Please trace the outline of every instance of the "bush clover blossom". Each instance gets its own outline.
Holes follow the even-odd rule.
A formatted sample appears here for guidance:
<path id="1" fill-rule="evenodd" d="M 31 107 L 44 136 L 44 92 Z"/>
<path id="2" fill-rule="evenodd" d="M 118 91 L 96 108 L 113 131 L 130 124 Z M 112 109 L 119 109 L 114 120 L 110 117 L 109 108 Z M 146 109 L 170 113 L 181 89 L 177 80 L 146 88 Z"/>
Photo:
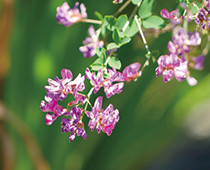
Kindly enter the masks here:
<path id="1" fill-rule="evenodd" d="M 104 15 L 96 13 L 98 20 L 91 19 L 87 19 L 86 7 L 78 2 L 76 2 L 74 8 L 70 8 L 67 1 L 57 8 L 56 18 L 58 23 L 68 27 L 79 22 L 84 22 L 98 25 L 96 32 L 94 26 L 90 25 L 88 29 L 88 35 L 83 42 L 83 46 L 79 47 L 79 51 L 83 54 L 84 58 L 96 59 L 93 63 L 86 67 L 84 74 L 79 73 L 77 77 L 73 79 L 73 75 L 70 69 L 61 69 L 61 78 L 56 76 L 54 79 L 48 78 L 49 85 L 45 85 L 46 94 L 40 105 L 41 111 L 45 113 L 45 124 L 50 125 L 57 119 L 61 119 L 61 131 L 64 133 L 69 133 L 69 141 L 71 142 L 78 136 L 82 136 L 85 140 L 87 136 L 85 125 L 82 118 L 85 116 L 89 118 L 88 126 L 92 132 L 95 128 L 98 133 L 103 132 L 110 136 L 119 120 L 119 110 L 114 108 L 111 103 L 104 109 L 102 109 L 103 97 L 97 94 L 102 87 L 107 99 L 122 92 L 126 82 L 135 81 L 140 77 L 145 67 L 150 65 L 151 60 L 158 65 L 155 70 L 156 77 L 162 75 L 164 83 L 168 82 L 174 78 L 180 82 L 185 79 L 190 86 L 195 86 L 198 82 L 193 76 L 191 70 L 202 70 L 204 66 L 204 59 L 207 57 L 209 49 L 210 7 L 210 0 L 201 2 L 181 1 L 178 8 L 170 12 L 166 9 L 162 9 L 160 13 L 161 17 L 152 15 L 152 8 L 144 17 L 140 14 L 144 5 L 141 1 L 131 0 L 123 3 L 114 15 Z M 142 41 L 146 51 L 146 60 L 142 65 L 138 62 L 128 65 L 123 69 L 121 69 L 122 64 L 118 55 L 119 49 L 124 45 L 130 42 L 133 36 L 138 34 Z M 166 31 L 171 32 L 172 38 L 167 44 L 168 54 L 162 54 L 156 59 L 155 51 L 151 51 L 144 36 L 154 32 L 158 36 Z M 130 16 L 121 15 L 122 11 L 128 7 L 131 2 L 135 7 Z M 113 0 L 112 3 L 118 4 L 123 2 L 123 0 Z M 89 91 L 85 85 L 86 79 L 91 86 Z M 166 25 L 162 18 L 171 20 Z M 92 96 L 95 96 L 96 100 L 92 104 Z M 201 40 L 207 36 L 207 42 Z M 133 28 L 133 23 L 137 25 Z M 138 12 L 134 11 L 139 8 Z"/>
<path id="2" fill-rule="evenodd" d="M 186 76 L 188 71 L 187 66 L 188 68 L 188 62 L 186 61 L 182 62 L 178 57 L 178 56 L 174 54 L 169 54 L 171 55 L 163 55 L 159 57 L 158 62 L 158 66 L 155 71 L 156 72 L 156 76 L 160 76 L 158 75 L 162 74 L 164 82 L 168 82 L 169 81 L 174 77 L 179 81 L 183 81 Z"/>
<path id="3" fill-rule="evenodd" d="M 93 57 L 96 53 L 95 48 L 96 50 L 96 47 L 102 48 L 104 44 L 103 41 L 99 41 L 97 33 L 95 31 L 93 26 L 90 26 L 88 30 L 90 37 L 86 37 L 86 38 L 83 42 L 84 46 L 83 46 L 79 48 L 80 52 L 82 52 L 85 58 Z"/>
<path id="4" fill-rule="evenodd" d="M 128 82 L 132 80 L 136 81 L 135 80 L 141 75 L 139 75 L 140 63 L 134 63 L 130 65 L 125 68 L 122 73 L 123 79 L 123 80 Z"/>
<path id="5" fill-rule="evenodd" d="M 82 5 L 81 3 L 80 8 L 80 12 L 78 8 L 79 4 L 80 3 L 76 2 L 74 7 L 72 10 L 67 3 L 68 2 L 64 2 L 62 6 L 58 7 L 57 6 L 57 11 L 56 18 L 59 24 L 62 24 L 67 27 L 70 26 L 75 23 L 82 21 L 82 19 L 88 18 L 87 17 L 86 9 L 83 3 Z"/>
<path id="6" fill-rule="evenodd" d="M 81 109 L 77 107 L 73 107 L 69 112 L 69 114 L 71 117 L 71 119 L 67 119 L 63 117 L 61 121 L 62 132 L 65 133 L 69 133 L 69 132 L 71 133 L 69 137 L 69 141 L 72 142 L 75 138 L 76 134 L 78 136 L 82 136 L 85 140 L 87 137 L 87 136 L 86 132 L 84 128 L 84 124 L 80 121 L 80 118 L 82 113 Z"/>
<path id="7" fill-rule="evenodd" d="M 179 12 L 179 10 L 177 9 L 170 12 L 166 9 L 162 9 L 160 14 L 161 14 L 162 17 L 168 19 L 170 19 L 170 22 L 175 25 L 180 23 L 181 21 L 182 23 L 182 17 L 180 17 Z"/>
<path id="8" fill-rule="evenodd" d="M 112 104 L 111 104 L 104 110 L 102 110 L 102 106 L 103 98 L 102 96 L 99 96 L 95 101 L 94 105 L 92 109 L 92 111 L 87 111 L 86 113 L 88 118 L 89 116 L 90 120 L 88 124 L 89 128 L 93 131 L 95 127 L 96 128 L 98 133 L 99 133 L 102 131 L 108 135 L 108 136 L 111 135 L 112 132 L 116 124 L 119 120 L 119 111 L 116 109 L 115 111 L 114 109 Z"/>
<path id="9" fill-rule="evenodd" d="M 210 11 L 207 12 L 204 8 L 201 8 L 198 13 L 196 19 L 194 20 L 197 25 L 200 25 L 200 28 L 203 30 L 207 28 L 208 29 L 210 29 Z"/>

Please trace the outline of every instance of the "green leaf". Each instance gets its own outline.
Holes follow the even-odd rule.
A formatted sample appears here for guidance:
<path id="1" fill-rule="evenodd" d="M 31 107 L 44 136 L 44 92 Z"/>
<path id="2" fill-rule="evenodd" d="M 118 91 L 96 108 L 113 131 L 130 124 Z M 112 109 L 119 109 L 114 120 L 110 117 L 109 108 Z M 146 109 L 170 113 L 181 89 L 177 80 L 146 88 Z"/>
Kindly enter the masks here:
<path id="1" fill-rule="evenodd" d="M 126 38 L 122 39 L 120 46 L 124 45 L 130 42 L 131 40 L 132 39 L 128 37 L 124 37 Z"/>
<path id="2" fill-rule="evenodd" d="M 119 59 L 115 57 L 110 57 L 110 59 L 108 63 L 110 67 L 115 67 L 113 68 L 120 69 L 121 67 L 121 63 Z"/>
<path id="3" fill-rule="evenodd" d="M 156 0 L 144 0 L 138 11 L 138 15 L 143 19 L 148 17 L 152 15 L 152 13 L 154 2 Z"/>
<path id="4" fill-rule="evenodd" d="M 120 37 L 118 28 L 116 27 L 113 32 L 112 37 L 114 41 L 118 44 L 121 43 L 122 39 L 121 41 L 121 37 Z"/>
<path id="5" fill-rule="evenodd" d="M 112 16 L 105 16 L 104 21 L 104 23 L 108 30 L 113 31 L 114 31 L 114 30 L 116 26 L 117 19 Z"/>
<path id="6" fill-rule="evenodd" d="M 143 24 L 144 28 L 148 29 L 149 28 L 154 28 L 158 29 L 162 27 L 164 25 L 164 21 L 161 17 L 157 16 L 151 16 L 147 18 L 148 19 L 143 20 Z"/>
<path id="7" fill-rule="evenodd" d="M 107 50 L 116 49 L 114 48 L 119 48 L 123 45 L 128 43 L 132 40 L 130 39 L 132 38 L 127 37 L 123 38 L 120 44 L 116 44 L 115 42 L 112 42 L 107 45 Z"/>
<path id="8" fill-rule="evenodd" d="M 120 46 L 113 42 L 109 43 L 107 46 L 107 50 L 110 50 L 115 48 L 119 48 Z"/>
<path id="9" fill-rule="evenodd" d="M 106 58 L 107 56 L 106 50 L 107 49 L 103 48 L 96 47 L 95 51 L 96 51 L 97 56 L 101 58 Z"/>
<path id="10" fill-rule="evenodd" d="M 99 58 L 97 59 L 90 65 L 91 69 L 95 71 L 99 70 L 99 69 L 104 67 L 104 58 Z"/>
<path id="11" fill-rule="evenodd" d="M 122 15 L 120 16 L 119 16 L 117 20 L 116 25 L 120 31 L 121 30 L 122 30 L 126 23 L 127 23 L 128 19 L 127 15 Z"/>
<path id="12" fill-rule="evenodd" d="M 133 36 L 139 31 L 138 28 L 138 27 L 135 20 L 133 19 L 132 19 L 125 31 L 125 35 L 128 37 L 132 37 Z"/>
<path id="13" fill-rule="evenodd" d="M 123 31 L 119 31 L 119 35 L 122 39 L 123 37 L 124 39 L 125 35 Z"/>
<path id="14" fill-rule="evenodd" d="M 101 29 L 101 35 L 105 36 L 107 33 L 107 29 L 105 25 L 106 24 L 102 24 Z"/>
<path id="15" fill-rule="evenodd" d="M 139 2 L 140 4 L 142 0 L 132 0 L 132 3 L 135 5 L 139 4 Z"/>
<path id="16" fill-rule="evenodd" d="M 95 10 L 95 14 L 99 20 L 104 21 L 104 19 L 103 15 L 96 11 Z"/>

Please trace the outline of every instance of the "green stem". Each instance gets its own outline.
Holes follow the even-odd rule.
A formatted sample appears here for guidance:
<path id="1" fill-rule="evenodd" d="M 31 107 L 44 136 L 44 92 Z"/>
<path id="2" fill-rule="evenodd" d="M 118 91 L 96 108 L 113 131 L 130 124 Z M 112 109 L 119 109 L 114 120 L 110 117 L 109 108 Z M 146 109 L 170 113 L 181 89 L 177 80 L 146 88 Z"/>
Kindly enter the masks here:
<path id="1" fill-rule="evenodd" d="M 102 21 L 90 19 L 82 19 L 81 22 L 82 22 L 88 23 L 97 24 L 101 25 L 102 23 Z"/>
<path id="2" fill-rule="evenodd" d="M 148 58 L 145 62 L 143 66 L 139 72 L 139 76 L 141 76 L 143 71 L 145 67 L 149 65 L 149 62 L 150 58 Z"/>
<path id="3" fill-rule="evenodd" d="M 115 18 L 119 13 L 120 13 L 130 4 L 131 0 L 127 0 L 118 10 L 114 15 Z"/>
<path id="4" fill-rule="evenodd" d="M 91 103 L 89 101 L 91 95 L 94 89 L 95 88 L 91 88 L 87 95 L 86 96 L 85 102 L 86 102 L 83 113 L 82 114 L 80 118 L 80 120 L 82 120 L 84 115 L 86 112 L 88 104 L 92 107 Z"/>
<path id="5" fill-rule="evenodd" d="M 135 16 L 138 9 L 141 4 L 142 1 L 136 5 L 134 9 L 129 18 L 129 21 Z"/>
<path id="6" fill-rule="evenodd" d="M 140 34 L 146 49 L 147 50 L 147 54 L 151 54 L 151 53 L 147 44 L 145 37 L 141 28 L 141 20 L 140 18 L 140 23 L 139 23 L 137 15 L 135 16 L 135 20 L 137 24 L 139 31 Z"/>

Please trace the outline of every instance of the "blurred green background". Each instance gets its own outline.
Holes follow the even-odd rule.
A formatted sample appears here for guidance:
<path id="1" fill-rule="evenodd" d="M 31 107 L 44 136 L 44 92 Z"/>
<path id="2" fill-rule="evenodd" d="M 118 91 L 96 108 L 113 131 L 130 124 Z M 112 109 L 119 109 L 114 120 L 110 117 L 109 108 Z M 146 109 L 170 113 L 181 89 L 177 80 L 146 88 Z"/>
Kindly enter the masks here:
<path id="1" fill-rule="evenodd" d="M 76 24 L 68 28 L 56 23 L 56 7 L 61 5 L 65 1 L 57 0 L 1 0 L 0 5 L 0 95 L 1 99 L 0 106 L 0 169 L 7 170 L 13 169 L 17 170 L 44 169 L 78 170 L 82 169 L 93 170 L 178 170 L 199 170 L 210 169 L 210 59 L 206 56 L 204 70 L 192 72 L 199 83 L 194 87 L 190 87 L 185 80 L 181 84 L 175 80 L 165 84 L 161 77 L 156 78 L 154 70 L 157 64 L 152 64 L 144 70 L 142 77 L 135 82 L 127 83 L 122 93 L 104 100 L 103 108 L 112 103 L 120 112 L 120 120 L 110 137 L 102 133 L 98 135 L 96 131 L 92 132 L 86 127 L 88 137 L 85 141 L 79 136 L 70 144 L 68 138 L 69 134 L 61 134 L 60 118 L 50 126 L 45 125 L 44 115 L 40 109 L 40 103 L 46 93 L 44 86 L 48 84 L 47 79 L 60 75 L 61 68 L 70 68 L 75 78 L 80 73 L 84 74 L 85 68 L 94 61 L 94 57 L 86 60 L 78 50 L 86 36 L 89 25 L 84 23 Z M 130 44 L 122 47 L 118 52 L 123 68 L 127 65 L 134 62 L 144 62 L 145 49 L 139 37 L 135 37 Z M 88 18 L 96 19 L 94 12 L 97 11 L 105 15 L 113 14 L 119 6 L 112 4 L 112 0 L 108 1 L 91 0 L 89 1 L 82 1 L 87 7 Z M 167 43 L 171 38 L 171 34 L 167 32 L 156 38 L 151 36 L 147 37 L 149 45 L 152 50 L 160 50 L 160 54 L 167 53 Z M 154 11 L 157 16 L 162 8 L 172 10 L 176 8 L 176 1 L 157 0 Z M 72 7 L 76 1 L 71 0 L 67 3 Z M 125 12 L 129 12 L 134 8 L 131 4 Z"/>

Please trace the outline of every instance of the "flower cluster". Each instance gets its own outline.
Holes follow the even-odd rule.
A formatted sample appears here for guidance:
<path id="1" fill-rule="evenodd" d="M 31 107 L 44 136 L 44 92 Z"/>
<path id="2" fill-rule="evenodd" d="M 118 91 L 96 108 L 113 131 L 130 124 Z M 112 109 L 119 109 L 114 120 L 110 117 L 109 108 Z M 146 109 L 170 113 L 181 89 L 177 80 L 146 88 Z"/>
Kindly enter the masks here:
<path id="1" fill-rule="evenodd" d="M 179 7 L 183 10 L 176 9 L 170 12 L 166 9 L 162 9 L 160 13 L 161 17 L 152 14 L 152 6 L 145 11 L 145 4 L 151 5 L 155 0 L 145 0 L 142 4 L 140 0 L 134 0 L 130 1 L 126 1 L 113 16 L 111 15 L 104 16 L 98 13 L 96 13 L 99 20 L 87 19 L 86 7 L 82 3 L 79 10 L 79 3 L 77 2 L 72 10 L 65 1 L 61 6 L 57 8 L 56 18 L 59 24 L 62 24 L 67 27 L 79 22 L 83 22 L 100 25 L 96 30 L 92 24 L 87 31 L 89 35 L 83 42 L 83 46 L 79 47 L 79 51 L 83 54 L 85 58 L 97 58 L 90 66 L 85 69 L 85 75 L 79 74 L 73 81 L 73 75 L 71 71 L 67 69 L 61 69 L 61 80 L 57 77 L 48 80 L 49 85 L 45 87 L 47 93 L 44 100 L 42 100 L 40 106 L 42 111 L 46 112 L 45 119 L 47 125 L 51 125 L 58 117 L 61 117 L 61 131 L 64 133 L 70 133 L 69 140 L 71 143 L 77 136 L 81 136 L 86 139 L 87 135 L 83 121 L 85 115 L 89 120 L 88 126 L 92 132 L 95 128 L 98 133 L 103 132 L 110 136 L 119 120 L 119 110 L 114 108 L 110 103 L 104 110 L 102 107 L 103 97 L 98 95 L 92 107 L 92 96 L 98 93 L 100 89 L 104 90 L 106 98 L 110 98 L 116 94 L 120 94 L 123 90 L 125 82 L 136 81 L 141 75 L 145 67 L 149 65 L 151 59 L 159 65 L 155 68 L 156 76 L 162 75 L 164 83 L 174 78 L 179 82 L 186 79 L 190 86 L 197 85 L 197 80 L 191 76 L 191 69 L 200 70 L 204 67 L 204 59 L 208 52 L 208 42 L 201 54 L 194 51 L 197 49 L 201 50 L 201 45 L 202 39 L 206 34 L 209 38 L 210 17 L 209 19 L 210 2 L 205 0 L 201 3 L 196 3 L 184 0 L 180 1 Z M 133 36 L 139 34 L 147 52 L 145 62 L 140 69 L 141 64 L 137 62 L 127 66 L 120 72 L 122 64 L 116 52 L 124 45 L 130 42 Z M 154 54 L 149 48 L 144 34 L 148 32 L 153 32 L 159 34 L 166 31 L 173 31 L 172 39 L 168 43 L 168 54 L 162 55 L 157 59 L 152 55 Z M 131 2 L 135 7 L 130 16 L 122 15 L 116 18 Z M 85 83 L 86 79 L 91 85 L 89 92 L 85 93 Z M 164 24 L 165 26 L 163 18 L 171 20 L 163 30 Z M 113 4 L 120 4 L 124 0 L 113 0 Z M 188 24 L 190 21 L 194 28 L 189 28 Z"/>
<path id="2" fill-rule="evenodd" d="M 196 46 L 199 47 L 202 40 L 199 31 L 191 32 L 187 32 L 185 26 L 193 19 L 196 24 L 200 26 L 201 30 L 208 29 L 210 24 L 209 17 L 209 11 L 208 7 L 210 2 L 203 4 L 206 6 L 201 7 L 198 12 L 194 14 L 189 7 L 192 6 L 197 6 L 194 3 L 189 5 L 184 3 L 180 4 L 185 10 L 182 16 L 183 17 L 179 17 L 178 9 L 171 12 L 165 9 L 161 10 L 161 16 L 168 19 L 175 20 L 177 25 L 173 27 L 174 34 L 171 41 L 168 42 L 168 48 L 169 52 L 168 55 L 163 55 L 159 57 L 158 62 L 158 66 L 155 71 L 157 76 L 162 75 L 165 82 L 169 81 L 174 77 L 179 81 L 184 81 L 185 77 L 190 86 L 193 86 L 197 84 L 197 80 L 190 76 L 190 72 L 189 69 L 193 69 L 200 70 L 203 68 L 205 55 L 203 54 L 197 57 L 194 54 Z M 177 22 L 185 20 L 184 27 L 180 26 L 181 22 Z M 208 12 L 205 10 L 207 8 Z"/>
<path id="3" fill-rule="evenodd" d="M 62 80 L 55 76 L 55 79 L 48 79 L 49 86 L 45 86 L 47 93 L 45 97 L 45 101 L 43 100 L 40 105 L 42 111 L 47 113 L 45 117 L 46 123 L 47 125 L 51 125 L 58 117 L 63 116 L 70 116 L 70 119 L 63 117 L 61 121 L 62 131 L 64 133 L 71 133 L 69 137 L 70 142 L 74 139 L 76 135 L 81 136 L 86 140 L 87 136 L 82 120 L 84 113 L 91 119 L 89 123 L 90 130 L 94 130 L 95 125 L 98 132 L 102 131 L 108 135 L 111 134 L 116 124 L 119 120 L 119 110 L 113 110 L 113 105 L 111 104 L 104 110 L 102 110 L 102 97 L 97 98 L 91 112 L 86 110 L 87 108 L 87 104 L 91 105 L 89 100 L 92 90 L 90 90 L 89 96 L 82 93 L 85 88 L 84 82 L 86 78 L 91 80 L 91 84 L 93 85 L 94 93 L 97 93 L 103 85 L 107 99 L 114 95 L 122 92 L 124 84 L 122 81 L 128 81 L 137 79 L 139 76 L 138 72 L 140 67 L 140 63 L 135 63 L 128 66 L 124 69 L 122 73 L 119 72 L 114 69 L 108 69 L 108 74 L 109 78 L 104 79 L 104 74 L 101 68 L 97 73 L 97 77 L 94 71 L 92 74 L 88 68 L 86 70 L 86 75 L 84 76 L 79 75 L 73 80 L 73 75 L 71 71 L 67 69 L 62 69 L 61 74 Z M 68 95 L 72 95 L 75 100 L 69 101 L 65 108 L 57 103 L 66 99 Z M 86 104 L 85 109 L 81 108 Z M 121 82 L 119 83 L 112 84 L 115 82 Z"/>
<path id="4" fill-rule="evenodd" d="M 108 78 L 104 78 L 104 71 L 101 69 L 99 69 L 98 73 L 91 73 L 89 69 L 87 67 L 86 72 L 86 76 L 94 87 L 94 93 L 96 93 L 101 89 L 99 88 L 104 87 L 104 91 L 106 95 L 107 98 L 109 98 L 117 93 L 118 94 L 122 92 L 124 85 L 123 81 L 125 81 L 129 82 L 130 80 L 134 80 L 138 78 L 139 77 L 139 73 L 140 63 L 135 63 L 128 66 L 124 69 L 122 73 L 118 72 L 115 68 L 111 69 L 108 69 L 108 72 L 106 76 L 108 76 Z"/>

